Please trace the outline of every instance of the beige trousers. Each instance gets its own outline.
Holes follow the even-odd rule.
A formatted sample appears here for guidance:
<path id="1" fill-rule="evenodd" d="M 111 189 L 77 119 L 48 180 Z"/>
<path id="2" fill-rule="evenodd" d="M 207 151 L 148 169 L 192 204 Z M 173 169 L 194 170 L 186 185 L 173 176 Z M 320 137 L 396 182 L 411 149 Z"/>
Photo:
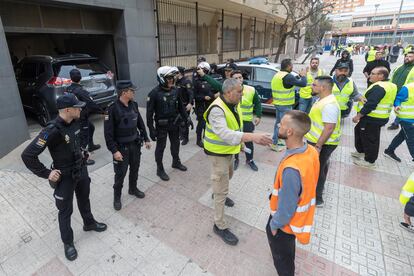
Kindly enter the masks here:
<path id="1" fill-rule="evenodd" d="M 229 191 L 229 181 L 232 177 L 233 173 L 233 155 L 229 156 L 212 156 L 208 155 L 209 158 L 212 164 L 211 170 L 211 174 L 212 186 L 214 197 L 214 207 L 215 213 L 214 218 L 215 224 L 219 229 L 223 230 L 227 228 L 226 222 L 224 218 L 224 213 L 225 201 Z"/>

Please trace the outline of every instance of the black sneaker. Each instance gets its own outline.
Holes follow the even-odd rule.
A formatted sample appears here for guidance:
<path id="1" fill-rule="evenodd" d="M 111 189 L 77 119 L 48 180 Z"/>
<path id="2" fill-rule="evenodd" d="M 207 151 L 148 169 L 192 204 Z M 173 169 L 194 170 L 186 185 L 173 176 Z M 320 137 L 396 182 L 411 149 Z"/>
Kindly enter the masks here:
<path id="1" fill-rule="evenodd" d="M 114 199 L 113 206 L 116 211 L 118 211 L 122 209 L 122 204 L 120 198 L 116 197 Z"/>
<path id="2" fill-rule="evenodd" d="M 95 163 L 95 161 L 91 159 L 87 159 L 86 161 L 86 165 L 89 166 L 96 164 Z"/>
<path id="3" fill-rule="evenodd" d="M 157 170 L 157 176 L 158 176 L 164 181 L 169 181 L 170 178 L 169 177 L 166 173 L 165 170 Z"/>
<path id="4" fill-rule="evenodd" d="M 96 222 L 90 225 L 84 225 L 83 228 L 84 231 L 89 231 L 102 232 L 106 230 L 107 229 L 107 225 L 103 223 Z"/>
<path id="5" fill-rule="evenodd" d="M 410 225 L 404 222 L 401 222 L 400 225 L 400 227 L 412 233 L 414 233 L 414 226 L 412 225 Z"/>
<path id="6" fill-rule="evenodd" d="M 391 130 L 395 130 L 399 129 L 399 125 L 397 124 L 392 124 L 386 129 Z"/>
<path id="7" fill-rule="evenodd" d="M 255 160 L 251 160 L 246 162 L 253 171 L 258 171 L 258 168 L 254 161 Z"/>
<path id="8" fill-rule="evenodd" d="M 401 159 L 395 154 L 396 153 L 387 149 L 385 149 L 384 154 L 385 157 L 388 157 L 398 162 L 401 162 Z"/>
<path id="9" fill-rule="evenodd" d="M 228 229 L 220 230 L 215 224 L 213 228 L 214 233 L 221 237 L 224 242 L 228 244 L 233 246 L 237 245 L 238 241 L 238 238 Z"/>
<path id="10" fill-rule="evenodd" d="M 91 152 L 92 152 L 101 148 L 101 145 L 97 144 L 96 145 L 94 144 L 89 146 L 88 147 L 88 151 Z"/>
<path id="11" fill-rule="evenodd" d="M 181 163 L 175 163 L 177 164 L 173 164 L 172 167 L 173 168 L 183 171 L 187 171 L 187 167 L 185 166 Z"/>
<path id="12" fill-rule="evenodd" d="M 73 243 L 69 244 L 64 244 L 64 248 L 65 256 L 69 261 L 72 261 L 76 259 L 78 254 L 76 248 L 75 248 Z"/>
<path id="13" fill-rule="evenodd" d="M 228 197 L 226 197 L 225 204 L 225 206 L 229 207 L 233 207 L 235 204 L 233 200 Z M 212 194 L 211 198 L 214 199 L 214 194 Z"/>
<path id="14" fill-rule="evenodd" d="M 317 208 L 321 208 L 324 207 L 324 203 L 325 204 L 322 198 L 320 199 L 316 199 L 316 206 Z"/>
<path id="15" fill-rule="evenodd" d="M 233 169 L 234 171 L 238 169 L 239 163 L 239 159 L 234 159 Z"/>
<path id="16" fill-rule="evenodd" d="M 138 198 L 143 198 L 145 197 L 145 193 L 139 190 L 140 189 L 135 189 L 134 191 L 130 191 L 129 189 L 128 193 L 131 195 L 133 195 L 137 197 Z"/>

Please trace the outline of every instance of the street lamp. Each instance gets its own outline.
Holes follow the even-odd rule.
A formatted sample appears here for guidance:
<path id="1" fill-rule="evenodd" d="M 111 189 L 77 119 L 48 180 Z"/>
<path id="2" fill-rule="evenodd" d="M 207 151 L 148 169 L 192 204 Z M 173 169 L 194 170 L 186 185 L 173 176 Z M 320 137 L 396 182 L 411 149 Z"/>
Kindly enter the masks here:
<path id="1" fill-rule="evenodd" d="M 378 8 L 381 5 L 379 4 L 375 4 L 375 11 L 374 16 L 372 20 L 370 31 L 369 41 L 368 42 L 368 46 L 372 45 L 371 44 L 371 41 L 373 29 L 373 27 L 376 16 Z"/>
<path id="2" fill-rule="evenodd" d="M 392 43 L 391 45 L 394 46 L 396 38 L 397 32 L 399 25 L 400 16 L 401 14 L 404 0 L 401 0 L 399 11 L 397 18 L 397 19 L 395 27 L 393 34 Z"/>

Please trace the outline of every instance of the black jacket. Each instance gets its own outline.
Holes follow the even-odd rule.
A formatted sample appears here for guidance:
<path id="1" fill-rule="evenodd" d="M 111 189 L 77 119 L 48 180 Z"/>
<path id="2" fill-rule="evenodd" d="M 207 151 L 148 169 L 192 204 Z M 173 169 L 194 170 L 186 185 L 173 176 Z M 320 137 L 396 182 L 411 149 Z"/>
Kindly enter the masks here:
<path id="1" fill-rule="evenodd" d="M 81 84 L 76 83 L 72 83 L 67 89 L 67 93 L 72 93 L 81 101 L 85 102 L 86 104 L 85 108 L 82 110 L 82 114 L 86 112 L 85 116 L 86 115 L 93 113 L 97 113 L 104 114 L 104 110 L 98 105 L 94 102 L 88 91 L 84 90 Z"/>
<path id="2" fill-rule="evenodd" d="M 333 74 L 335 70 L 341 62 L 342 63 L 347 63 L 349 67 L 349 78 L 352 74 L 354 69 L 353 66 L 353 60 L 350 58 L 346 59 L 340 58 L 342 59 L 338 59 L 335 64 L 333 68 L 331 69 L 330 74 L 331 75 Z"/>

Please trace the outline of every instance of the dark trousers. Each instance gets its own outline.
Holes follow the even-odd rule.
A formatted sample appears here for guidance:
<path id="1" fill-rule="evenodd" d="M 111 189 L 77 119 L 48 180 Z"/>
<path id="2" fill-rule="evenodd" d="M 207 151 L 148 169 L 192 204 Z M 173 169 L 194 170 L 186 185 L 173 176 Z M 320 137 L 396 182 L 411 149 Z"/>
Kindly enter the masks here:
<path id="1" fill-rule="evenodd" d="M 249 121 L 243 121 L 243 132 L 249 133 L 253 133 L 254 132 L 255 126 L 253 122 Z M 253 142 L 245 142 L 245 146 L 251 150 L 251 152 L 250 154 L 246 152 L 245 154 L 246 156 L 246 161 L 250 161 L 253 160 L 253 155 L 254 149 Z M 239 156 L 237 153 L 235 156 L 235 159 L 239 160 Z"/>
<path id="2" fill-rule="evenodd" d="M 84 225 L 90 225 L 96 222 L 95 221 L 91 211 L 89 196 L 90 192 L 90 180 L 86 166 L 82 166 L 81 170 L 80 179 L 76 182 L 74 181 L 71 173 L 66 174 L 62 171 L 61 178 L 54 192 L 55 202 L 56 206 L 58 209 L 58 219 L 60 232 L 62 241 L 66 244 L 73 243 L 73 231 L 71 227 L 71 216 L 73 212 L 73 195 L 76 194 L 76 197 L 79 211 L 83 220 Z"/>
<path id="3" fill-rule="evenodd" d="M 179 127 L 174 125 L 163 127 L 157 127 L 157 139 L 155 153 L 155 160 L 157 164 L 157 169 L 163 169 L 163 157 L 165 146 L 166 148 L 167 137 L 169 137 L 170 143 L 170 149 L 173 160 L 173 164 L 180 163 L 179 154 L 180 141 L 179 140 Z"/>
<path id="4" fill-rule="evenodd" d="M 205 128 L 206 124 L 206 123 L 203 117 L 203 114 L 197 114 L 197 125 L 196 127 L 197 141 L 199 141 L 203 139 L 203 132 Z"/>
<path id="5" fill-rule="evenodd" d="M 184 123 L 181 123 L 180 126 L 180 139 L 183 140 L 188 140 L 189 138 L 189 125 Z M 188 116 L 190 116 L 190 112 L 187 112 Z"/>
<path id="6" fill-rule="evenodd" d="M 293 276 L 295 273 L 295 236 L 284 232 L 282 230 L 278 229 L 275 236 L 272 235 L 270 227 L 270 221 L 272 217 L 270 216 L 267 224 L 266 229 L 267 236 L 273 259 L 274 265 L 276 269 L 279 276 Z"/>
<path id="7" fill-rule="evenodd" d="M 119 146 L 119 150 L 123 157 L 123 161 L 113 160 L 115 176 L 114 179 L 114 196 L 120 199 L 123 186 L 124 179 L 126 175 L 129 166 L 129 191 L 135 191 L 137 187 L 138 173 L 140 164 L 141 152 L 141 144 L 137 141 L 125 144 Z"/>
<path id="8" fill-rule="evenodd" d="M 88 120 L 88 146 L 90 146 L 94 145 L 93 138 L 94 133 L 95 131 L 95 127 L 93 123 Z"/>
<path id="9" fill-rule="evenodd" d="M 323 145 L 320 152 L 319 156 L 320 168 L 318 181 L 316 191 L 316 198 L 320 200 L 322 199 L 324 188 L 326 181 L 327 176 L 329 169 L 329 159 L 333 151 L 336 149 L 337 145 Z M 308 144 L 314 145 L 316 145 L 312 143 Z"/>
<path id="10" fill-rule="evenodd" d="M 80 133 L 81 148 L 85 148 L 88 146 L 90 147 L 95 144 L 93 142 L 93 137 L 95 130 L 95 126 L 91 123 L 87 117 L 84 117 L 80 119 L 80 128 L 81 126 Z"/>
<path id="11" fill-rule="evenodd" d="M 365 153 L 365 161 L 372 163 L 375 163 L 378 157 L 380 142 L 380 137 L 381 125 L 372 123 L 362 120 L 360 120 L 354 129 L 355 145 L 356 150 L 360 153 Z"/>
<path id="12" fill-rule="evenodd" d="M 412 123 L 407 122 L 403 121 L 400 121 L 401 129 L 399 133 L 394 138 L 391 143 L 388 147 L 388 150 L 394 152 L 397 147 L 405 140 L 412 158 L 414 159 L 414 124 Z"/>

